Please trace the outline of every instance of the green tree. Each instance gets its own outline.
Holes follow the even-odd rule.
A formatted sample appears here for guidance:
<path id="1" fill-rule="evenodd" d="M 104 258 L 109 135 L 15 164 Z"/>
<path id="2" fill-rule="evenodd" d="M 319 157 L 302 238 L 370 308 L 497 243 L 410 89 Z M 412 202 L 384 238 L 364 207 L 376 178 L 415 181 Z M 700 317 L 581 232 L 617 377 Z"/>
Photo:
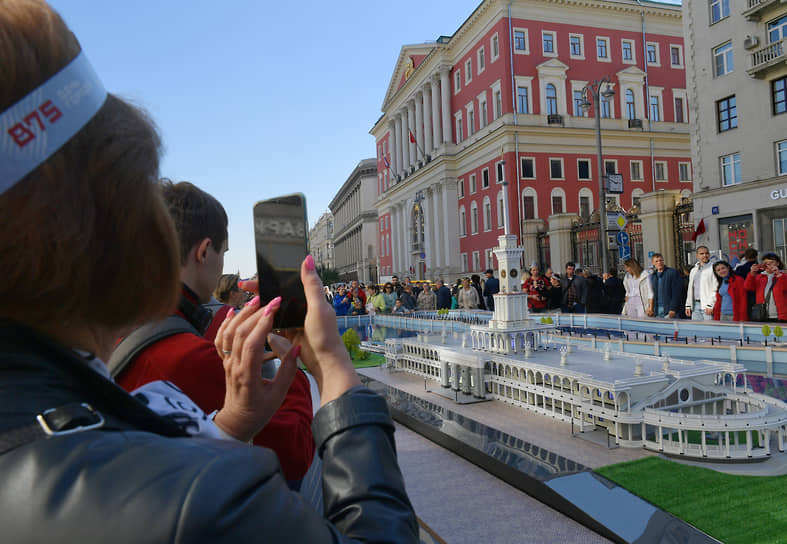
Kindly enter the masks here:
<path id="1" fill-rule="evenodd" d="M 331 285 L 339 281 L 339 276 L 338 272 L 334 269 L 327 267 L 321 266 L 317 266 L 316 270 L 322 281 L 324 285 Z"/>
<path id="2" fill-rule="evenodd" d="M 763 336 L 767 339 L 768 336 L 770 335 L 771 331 L 770 327 L 766 324 L 764 325 L 763 325 L 761 329 Z"/>

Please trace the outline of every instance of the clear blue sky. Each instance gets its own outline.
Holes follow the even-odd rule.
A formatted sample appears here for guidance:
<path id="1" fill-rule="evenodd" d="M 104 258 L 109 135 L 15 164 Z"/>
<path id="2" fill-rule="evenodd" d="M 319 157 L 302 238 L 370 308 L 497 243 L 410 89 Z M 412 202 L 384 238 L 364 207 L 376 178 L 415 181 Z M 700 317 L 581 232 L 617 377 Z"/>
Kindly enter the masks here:
<path id="1" fill-rule="evenodd" d="M 226 3 L 206 0 L 127 0 L 123 1 L 51 0 L 78 38 L 108 90 L 147 108 L 159 126 L 165 145 L 161 174 L 174 180 L 189 180 L 219 199 L 229 214 L 230 250 L 225 257 L 225 272 L 239 272 L 245 277 L 255 272 L 251 207 L 259 200 L 300 190 L 307 196 L 310 224 L 314 223 L 360 160 L 375 156 L 375 141 L 368 132 L 381 114 L 381 104 L 402 45 L 436 40 L 439 35 L 452 35 L 481 0 L 402 0 L 386 3 L 367 0 L 280 2 L 241 0 Z"/>

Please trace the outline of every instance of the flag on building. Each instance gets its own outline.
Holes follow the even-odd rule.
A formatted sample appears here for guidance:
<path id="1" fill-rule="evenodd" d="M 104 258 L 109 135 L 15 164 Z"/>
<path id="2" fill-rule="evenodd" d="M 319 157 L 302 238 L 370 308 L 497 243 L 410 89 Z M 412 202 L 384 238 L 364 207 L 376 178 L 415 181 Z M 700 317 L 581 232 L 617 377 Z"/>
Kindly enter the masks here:
<path id="1" fill-rule="evenodd" d="M 702 234 L 706 232 L 705 223 L 704 224 L 704 219 L 701 219 L 694 232 L 691 237 L 692 241 L 696 241 L 697 237 Z"/>
<path id="2" fill-rule="evenodd" d="M 410 142 L 415 144 L 416 143 L 416 139 L 412 131 L 409 131 L 409 138 Z"/>
<path id="3" fill-rule="evenodd" d="M 388 157 L 383 156 L 383 161 L 387 169 L 391 169 L 390 164 L 387 158 Z"/>

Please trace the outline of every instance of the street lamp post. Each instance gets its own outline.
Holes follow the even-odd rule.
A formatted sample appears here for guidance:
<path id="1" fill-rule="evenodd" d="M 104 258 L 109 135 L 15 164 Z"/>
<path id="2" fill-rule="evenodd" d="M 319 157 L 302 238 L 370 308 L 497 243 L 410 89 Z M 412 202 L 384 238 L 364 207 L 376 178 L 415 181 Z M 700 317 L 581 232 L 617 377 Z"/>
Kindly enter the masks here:
<path id="1" fill-rule="evenodd" d="M 615 94 L 610 85 L 611 80 L 609 76 L 605 76 L 599 80 L 595 80 L 587 84 L 583 89 L 583 99 L 580 105 L 584 112 L 588 112 L 593 105 L 595 113 L 595 124 L 596 130 L 599 189 L 599 211 L 600 233 L 601 269 L 602 274 L 608 271 L 608 253 L 606 201 L 606 194 L 601 135 L 601 101 L 608 102 Z M 605 84 L 607 88 L 601 90 Z M 593 99 L 592 105 L 589 98 Z"/>

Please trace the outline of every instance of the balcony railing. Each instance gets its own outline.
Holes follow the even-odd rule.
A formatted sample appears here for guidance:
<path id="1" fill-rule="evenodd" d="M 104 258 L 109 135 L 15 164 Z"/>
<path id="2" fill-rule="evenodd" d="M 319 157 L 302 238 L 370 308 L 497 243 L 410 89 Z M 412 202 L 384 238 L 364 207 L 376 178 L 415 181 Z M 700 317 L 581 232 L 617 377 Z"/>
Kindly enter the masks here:
<path id="1" fill-rule="evenodd" d="M 773 66 L 784 63 L 787 59 L 785 52 L 785 43 L 787 39 L 784 39 L 770 44 L 751 53 L 751 68 L 746 70 L 750 76 L 759 78 L 764 77 L 765 72 Z"/>
<path id="2" fill-rule="evenodd" d="M 742 14 L 750 21 L 759 21 L 764 10 L 772 5 L 780 3 L 781 0 L 746 0 L 745 8 Z"/>
<path id="3" fill-rule="evenodd" d="M 564 124 L 563 120 L 563 116 L 559 114 L 550 114 L 548 115 L 547 116 L 547 121 L 548 125 L 562 125 Z"/>

